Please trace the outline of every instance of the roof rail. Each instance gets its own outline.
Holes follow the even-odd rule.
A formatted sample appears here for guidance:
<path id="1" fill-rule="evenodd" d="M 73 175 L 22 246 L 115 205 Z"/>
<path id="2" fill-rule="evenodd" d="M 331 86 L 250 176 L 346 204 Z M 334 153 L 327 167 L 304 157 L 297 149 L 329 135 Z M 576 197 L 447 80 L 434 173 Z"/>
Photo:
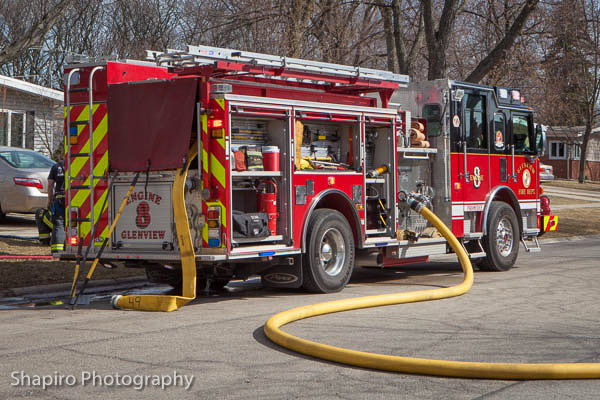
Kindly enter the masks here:
<path id="1" fill-rule="evenodd" d="M 155 61 L 158 65 L 177 66 L 182 67 L 206 64 L 211 64 L 217 61 L 224 61 L 263 67 L 275 68 L 333 76 L 354 77 L 364 79 L 370 79 L 397 83 L 401 87 L 407 86 L 410 78 L 406 75 L 393 73 L 388 71 L 330 63 L 250 52 L 200 45 L 196 46 L 188 45 L 188 50 L 184 51 L 167 49 L 167 52 L 147 51 L 146 59 Z"/>

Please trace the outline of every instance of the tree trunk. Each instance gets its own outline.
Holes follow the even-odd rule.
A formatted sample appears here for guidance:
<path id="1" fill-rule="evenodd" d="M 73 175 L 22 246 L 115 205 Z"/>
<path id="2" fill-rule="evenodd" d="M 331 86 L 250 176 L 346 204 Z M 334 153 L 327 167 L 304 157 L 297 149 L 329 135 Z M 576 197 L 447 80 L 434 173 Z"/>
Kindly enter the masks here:
<path id="1" fill-rule="evenodd" d="M 428 80 L 443 78 L 446 74 L 447 67 L 446 58 L 446 53 L 451 37 L 458 10 L 459 0 L 445 0 L 437 31 L 435 28 L 435 23 L 433 15 L 433 9 L 432 0 L 423 0 L 423 10 L 425 31 L 425 35 L 427 46 L 429 63 L 428 74 Z"/>
<path id="2" fill-rule="evenodd" d="M 590 121 L 586 121 L 585 130 L 581 150 L 579 165 L 579 170 L 578 183 L 584 183 L 585 177 L 585 167 L 586 161 L 587 151 L 589 140 L 591 136 L 592 127 Z"/>
<path id="3" fill-rule="evenodd" d="M 380 2 L 378 5 L 378 7 L 382 17 L 384 30 L 384 34 L 386 43 L 387 59 L 387 69 L 395 73 L 399 73 L 398 66 L 398 62 L 396 54 L 393 22 L 392 11 L 391 7 L 387 6 Z"/>

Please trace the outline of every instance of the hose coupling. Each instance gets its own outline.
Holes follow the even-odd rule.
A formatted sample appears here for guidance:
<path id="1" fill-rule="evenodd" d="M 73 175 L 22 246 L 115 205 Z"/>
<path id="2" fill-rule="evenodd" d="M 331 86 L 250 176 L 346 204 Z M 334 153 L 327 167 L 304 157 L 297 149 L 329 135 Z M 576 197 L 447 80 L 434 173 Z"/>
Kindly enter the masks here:
<path id="1" fill-rule="evenodd" d="M 113 295 L 111 299 L 111 304 L 114 309 L 120 309 L 120 307 L 118 305 L 118 301 L 120 297 L 123 297 L 120 295 Z"/>
<path id="2" fill-rule="evenodd" d="M 423 209 L 424 205 L 422 202 L 414 197 L 413 198 L 412 196 L 407 199 L 407 202 L 410 208 L 418 213 Z"/>

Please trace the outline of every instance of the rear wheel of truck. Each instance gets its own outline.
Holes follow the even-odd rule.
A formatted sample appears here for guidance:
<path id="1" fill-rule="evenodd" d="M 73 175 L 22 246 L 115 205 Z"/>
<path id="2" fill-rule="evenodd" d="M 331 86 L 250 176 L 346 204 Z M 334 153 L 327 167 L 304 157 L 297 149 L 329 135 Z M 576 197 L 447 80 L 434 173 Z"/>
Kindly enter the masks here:
<path id="1" fill-rule="evenodd" d="M 488 216 L 487 235 L 483 238 L 482 242 L 486 257 L 477 263 L 479 269 L 489 271 L 507 271 L 513 266 L 517 259 L 519 247 L 519 227 L 515 213 L 511 206 L 503 202 L 494 201 L 491 204 Z"/>
<path id="2" fill-rule="evenodd" d="M 329 293 L 341 291 L 349 281 L 353 268 L 355 251 L 353 233 L 346 219 L 340 212 L 330 209 L 316 209 L 309 222 L 307 234 L 308 238 L 307 245 L 307 250 L 303 260 L 303 287 L 310 292 L 323 293 Z"/>
<path id="3" fill-rule="evenodd" d="M 226 285 L 231 281 L 226 278 L 214 278 L 210 280 L 208 289 L 214 291 L 222 291 Z M 206 288 L 207 278 L 198 278 L 196 285 L 196 293 L 203 293 Z"/>
<path id="4" fill-rule="evenodd" d="M 147 279 L 151 283 L 162 284 L 166 284 L 172 286 L 173 288 L 177 288 L 181 289 L 182 281 L 182 276 L 181 269 L 176 267 L 170 268 L 165 267 L 163 264 L 155 263 L 150 263 L 145 265 L 145 270 Z"/>

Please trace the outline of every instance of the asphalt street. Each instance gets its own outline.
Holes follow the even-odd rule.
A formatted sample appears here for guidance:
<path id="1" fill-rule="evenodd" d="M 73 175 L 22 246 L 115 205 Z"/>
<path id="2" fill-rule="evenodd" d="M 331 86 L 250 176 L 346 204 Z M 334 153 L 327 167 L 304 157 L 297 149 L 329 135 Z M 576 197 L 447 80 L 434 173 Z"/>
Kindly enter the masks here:
<path id="1" fill-rule="evenodd" d="M 328 300 L 454 285 L 462 280 L 461 266 L 450 256 L 443 256 L 435 262 L 412 267 L 385 270 L 357 268 L 349 285 L 341 294 L 311 295 L 300 292 L 271 291 L 263 289 L 258 281 L 233 282 L 225 293 L 201 298 L 173 313 L 153 313 L 111 310 L 107 299 L 72 311 L 56 307 L 9 310 L 0 313 L 0 398 L 101 399 L 157 398 L 232 399 L 279 399 L 308 398 L 331 399 L 566 399 L 593 399 L 600 393 L 600 380 L 566 381 L 511 381 L 455 379 L 380 372 L 330 363 L 299 355 L 272 344 L 263 334 L 263 324 L 272 314 L 297 306 Z M 448 300 L 369 309 L 319 317 L 294 323 L 283 329 L 298 336 L 334 345 L 379 353 L 451 360 L 502 362 L 600 362 L 600 318 L 598 287 L 600 279 L 600 237 L 573 241 L 545 242 L 541 253 L 527 254 L 522 249 L 516 267 L 505 273 L 476 273 L 474 287 L 464 296 Z M 48 376 L 53 381 L 45 390 L 33 383 L 36 376 Z M 147 377 L 142 390 L 136 390 L 135 376 Z M 179 373 L 181 385 L 165 385 L 169 379 L 175 383 Z M 186 391 L 183 376 L 193 381 Z M 71 383 L 57 383 L 61 375 Z"/>

